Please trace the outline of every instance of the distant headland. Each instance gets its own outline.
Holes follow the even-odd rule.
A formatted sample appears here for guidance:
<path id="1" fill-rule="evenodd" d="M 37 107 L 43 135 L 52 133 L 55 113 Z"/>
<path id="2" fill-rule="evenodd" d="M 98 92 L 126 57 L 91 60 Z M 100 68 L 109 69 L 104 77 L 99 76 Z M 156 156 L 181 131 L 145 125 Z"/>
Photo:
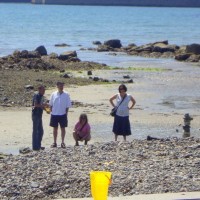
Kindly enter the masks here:
<path id="1" fill-rule="evenodd" d="M 200 7 L 200 0 L 32 0 L 32 3 L 39 4 L 47 4 L 74 5 L 84 5 L 109 6 L 138 6 L 157 7 Z"/>
<path id="2" fill-rule="evenodd" d="M 31 3 L 31 0 L 0 0 L 0 3 Z"/>
<path id="3" fill-rule="evenodd" d="M 0 0 L 0 2 L 9 3 L 24 3 L 43 4 L 48 4 L 67 5 L 85 5 L 104 6 L 134 6 L 153 7 L 200 7 L 200 0 Z"/>

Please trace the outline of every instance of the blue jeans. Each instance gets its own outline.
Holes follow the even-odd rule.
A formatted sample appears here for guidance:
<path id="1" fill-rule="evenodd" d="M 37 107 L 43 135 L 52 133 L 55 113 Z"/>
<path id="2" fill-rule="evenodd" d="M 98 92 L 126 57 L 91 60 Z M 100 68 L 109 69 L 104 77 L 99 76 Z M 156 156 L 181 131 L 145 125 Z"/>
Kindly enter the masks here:
<path id="1" fill-rule="evenodd" d="M 44 131 L 43 130 L 42 116 L 40 116 L 32 114 L 33 127 L 32 140 L 32 146 L 33 150 L 40 150 L 41 146 L 41 143 Z"/>

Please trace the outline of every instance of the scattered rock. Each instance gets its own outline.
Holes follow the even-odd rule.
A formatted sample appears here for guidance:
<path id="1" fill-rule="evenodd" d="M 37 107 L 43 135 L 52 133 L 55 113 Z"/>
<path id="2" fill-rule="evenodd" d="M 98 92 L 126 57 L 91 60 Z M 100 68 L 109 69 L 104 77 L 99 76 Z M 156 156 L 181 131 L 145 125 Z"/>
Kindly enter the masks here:
<path id="1" fill-rule="evenodd" d="M 2 100 L 4 102 L 8 101 L 8 98 L 7 97 L 3 97 Z"/>
<path id="2" fill-rule="evenodd" d="M 138 46 L 134 43 L 130 43 L 129 45 L 128 43 L 128 47 L 133 47 Z"/>
<path id="3" fill-rule="evenodd" d="M 65 74 L 61 76 L 64 78 L 70 78 L 72 76 L 66 73 Z"/>
<path id="4" fill-rule="evenodd" d="M 0 159 L 4 159 L 9 156 L 9 154 L 1 153 L 0 151 Z"/>
<path id="5" fill-rule="evenodd" d="M 110 53 L 107 55 L 117 56 L 117 53 Z"/>
<path id="6" fill-rule="evenodd" d="M 103 44 L 99 41 L 93 41 L 93 44 L 96 45 L 100 45 Z"/>
<path id="7" fill-rule="evenodd" d="M 133 83 L 134 82 L 133 79 L 129 79 L 131 80 L 123 81 L 125 83 Z"/>
<path id="8" fill-rule="evenodd" d="M 25 89 L 29 90 L 30 88 L 30 90 L 34 89 L 34 86 L 32 85 L 25 85 L 25 87 L 24 85 Z"/>
<path id="9" fill-rule="evenodd" d="M 23 147 L 19 149 L 19 153 L 23 154 L 27 154 L 31 152 L 32 150 L 28 147 Z"/>
<path id="10" fill-rule="evenodd" d="M 55 47 L 64 47 L 71 46 L 65 43 L 60 43 L 62 44 L 55 44 Z"/>
<path id="11" fill-rule="evenodd" d="M 92 75 L 92 71 L 88 71 L 87 74 L 88 75 Z"/>
<path id="12" fill-rule="evenodd" d="M 59 55 L 61 56 L 57 57 L 61 60 L 67 60 L 74 57 L 77 57 L 77 55 L 76 51 L 67 51 L 69 52 L 65 52 Z"/>
<path id="13" fill-rule="evenodd" d="M 114 48 L 121 48 L 122 47 L 121 42 L 119 39 L 111 39 L 113 40 L 108 40 L 104 42 L 104 45 Z"/>
<path id="14" fill-rule="evenodd" d="M 128 75 L 124 75 L 123 78 L 126 79 L 130 79 L 130 76 Z"/>
<path id="15" fill-rule="evenodd" d="M 98 77 L 94 77 L 93 80 L 95 81 L 99 81 L 101 79 Z"/>
<path id="16" fill-rule="evenodd" d="M 36 51 L 42 56 L 46 56 L 47 55 L 47 51 L 45 47 L 44 46 L 40 46 L 36 48 L 35 51 Z"/>

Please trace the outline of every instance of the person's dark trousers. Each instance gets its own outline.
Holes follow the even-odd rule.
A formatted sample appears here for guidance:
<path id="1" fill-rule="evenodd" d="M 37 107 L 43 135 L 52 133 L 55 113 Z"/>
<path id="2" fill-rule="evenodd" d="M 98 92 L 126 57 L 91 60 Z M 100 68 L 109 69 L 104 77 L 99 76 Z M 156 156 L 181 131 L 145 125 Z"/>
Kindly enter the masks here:
<path id="1" fill-rule="evenodd" d="M 42 116 L 40 116 L 32 114 L 33 127 L 32 140 L 32 149 L 35 150 L 40 150 L 41 146 L 42 136 L 43 138 L 43 131 L 44 133 L 43 129 Z"/>

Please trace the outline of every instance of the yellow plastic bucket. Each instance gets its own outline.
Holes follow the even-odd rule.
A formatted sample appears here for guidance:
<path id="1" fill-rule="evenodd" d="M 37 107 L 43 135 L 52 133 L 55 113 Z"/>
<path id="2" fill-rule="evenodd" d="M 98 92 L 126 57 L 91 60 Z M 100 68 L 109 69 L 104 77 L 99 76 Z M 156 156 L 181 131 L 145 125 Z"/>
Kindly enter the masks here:
<path id="1" fill-rule="evenodd" d="M 111 172 L 101 171 L 91 171 L 90 174 L 91 190 L 92 196 L 94 200 L 107 200 L 108 192 L 109 185 L 111 184 Z"/>

